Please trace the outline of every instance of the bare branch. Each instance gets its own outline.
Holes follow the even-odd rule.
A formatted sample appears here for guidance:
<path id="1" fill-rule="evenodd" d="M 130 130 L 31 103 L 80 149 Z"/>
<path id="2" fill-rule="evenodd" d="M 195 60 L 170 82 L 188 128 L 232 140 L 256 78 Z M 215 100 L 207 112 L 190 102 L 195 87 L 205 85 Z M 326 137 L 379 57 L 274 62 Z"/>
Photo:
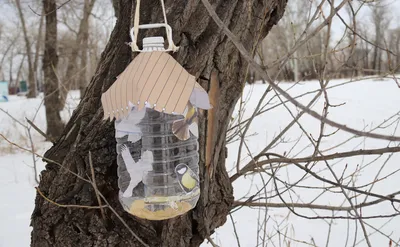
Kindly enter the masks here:
<path id="1" fill-rule="evenodd" d="M 350 157 L 362 155 L 381 155 L 387 153 L 393 153 L 400 152 L 400 147 L 386 147 L 388 148 L 375 149 L 359 150 L 340 153 L 331 154 L 322 156 L 314 156 L 299 158 L 277 158 L 260 161 L 256 163 L 252 162 L 247 165 L 241 169 L 240 173 L 241 174 L 237 173 L 230 177 L 232 182 L 236 180 L 239 176 L 247 172 L 255 169 L 264 165 L 275 163 L 286 163 L 290 164 L 295 163 L 307 163 L 311 162 L 331 160 L 333 159 Z M 268 156 L 270 154 L 265 152 L 264 156 Z"/>
<path id="2" fill-rule="evenodd" d="M 26 119 L 27 121 L 30 126 L 32 127 L 47 140 L 51 141 L 54 145 L 55 141 L 55 140 L 46 135 L 44 132 L 31 121 L 27 118 Z"/>
<path id="3" fill-rule="evenodd" d="M 325 118 L 316 112 L 305 106 L 296 100 L 289 94 L 282 89 L 281 87 L 277 86 L 269 76 L 267 72 L 262 69 L 254 60 L 238 39 L 226 26 L 221 20 L 216 13 L 212 7 L 208 0 L 202 0 L 203 3 L 210 15 L 216 23 L 225 33 L 237 48 L 245 60 L 250 63 L 255 70 L 261 75 L 263 79 L 267 81 L 272 88 L 282 95 L 297 107 L 303 110 L 311 116 L 332 126 L 353 134 L 372 138 L 393 141 L 400 141 L 400 136 L 390 136 L 373 133 L 364 132 L 348 127 L 345 125 L 336 122 L 329 119 Z M 334 15 L 330 15 L 325 22 L 316 28 L 306 39 L 302 40 L 299 44 L 305 43 L 314 34 L 319 32 L 323 27 L 327 25 Z M 335 9 L 334 13 L 341 9 L 349 0 L 344 0 Z"/>
<path id="4" fill-rule="evenodd" d="M 99 195 L 99 190 L 98 190 L 96 181 L 95 176 L 93 165 L 91 153 L 89 150 L 89 161 L 91 173 L 92 179 L 92 184 L 95 191 L 96 196 L 99 206 L 101 207 L 102 203 Z M 101 208 L 101 214 L 105 222 L 106 218 L 104 210 Z"/>

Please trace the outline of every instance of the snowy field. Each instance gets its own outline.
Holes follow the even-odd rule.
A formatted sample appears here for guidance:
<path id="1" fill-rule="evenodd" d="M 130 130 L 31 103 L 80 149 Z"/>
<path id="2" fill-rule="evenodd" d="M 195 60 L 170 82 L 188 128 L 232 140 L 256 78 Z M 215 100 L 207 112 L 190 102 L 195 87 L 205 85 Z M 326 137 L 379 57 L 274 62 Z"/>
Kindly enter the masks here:
<path id="1" fill-rule="evenodd" d="M 366 246 L 360 225 L 355 226 L 355 221 L 322 219 L 308 220 L 290 213 L 288 209 L 244 207 L 231 214 L 235 224 L 240 246 L 262 246 L 262 237 L 270 238 L 268 246 L 330 246 L 334 247 L 349 246 Z M 1 197 L 0 210 L 0 247 L 9 247 L 30 246 L 30 218 L 34 205 L 35 189 L 36 183 L 34 177 L 32 155 L 12 147 L 0 138 L 0 193 Z M 398 114 L 392 120 L 400 120 L 400 89 L 391 79 L 377 80 L 372 79 L 365 81 L 348 83 L 328 90 L 331 104 L 347 103 L 342 106 L 330 109 L 328 118 L 357 129 L 370 130 L 393 115 Z M 374 163 L 368 164 L 379 156 L 359 156 L 343 160 L 339 159 L 330 161 L 337 174 L 349 174 L 362 167 L 352 182 L 357 186 L 366 184 L 383 177 L 390 176 L 374 185 L 373 192 L 387 194 L 397 191 L 400 187 L 398 170 L 400 162 L 400 154 L 394 154 L 388 159 L 389 155 L 382 155 Z M 282 105 L 263 114 L 254 120 L 249 130 L 246 142 L 253 156 L 262 150 L 292 119 L 289 113 Z M 32 120 L 41 130 L 46 128 L 44 107 L 42 105 L 42 98 L 26 99 L 22 97 L 12 96 L 9 103 L 0 103 L 0 108 L 6 111 L 25 124 L 25 117 Z M 362 149 L 381 148 L 400 144 L 362 138 L 355 138 L 336 148 L 332 148 L 353 136 L 342 131 L 322 140 L 321 150 L 328 150 L 325 154 Z M 305 134 L 295 125 L 284 137 L 284 141 L 269 151 L 281 154 L 286 153 L 290 157 L 304 157 L 313 153 Z M 284 199 L 290 202 L 308 203 L 314 200 L 314 204 L 335 205 L 349 205 L 341 193 L 327 193 L 315 199 L 321 191 L 297 188 L 290 194 L 285 194 Z M 28 148 L 29 142 L 24 129 L 4 113 L 0 111 L 0 132 L 13 142 Z M 247 196 L 261 188 L 263 183 L 259 175 L 250 175 L 239 179 L 234 182 L 235 201 Z M 400 239 L 400 218 L 395 218 L 365 220 L 366 222 L 396 241 Z M 215 243 L 222 247 L 238 246 L 232 222 L 228 216 L 226 224 L 220 228 L 211 236 Z M 260 84 L 245 87 L 244 98 L 248 99 L 244 116 L 246 118 L 250 116 L 267 86 Z M 281 84 L 282 88 L 289 90 L 293 97 L 320 88 L 317 82 L 308 82 L 295 85 L 289 83 Z M 292 183 L 305 174 L 294 166 L 286 166 L 277 171 L 278 178 Z M 319 122 L 309 116 L 305 115 L 299 120 L 306 132 L 317 139 L 319 132 Z M 236 162 L 239 143 L 235 141 L 228 146 L 227 168 L 232 176 L 236 171 Z M 388 214 L 394 211 L 389 202 L 363 209 L 362 215 Z M 372 246 L 389 246 L 389 240 L 371 227 L 366 226 Z M 52 145 L 32 129 L 36 152 L 42 154 Z M 69 96 L 67 107 L 62 113 L 62 117 L 66 121 L 77 104 L 79 96 L 77 92 L 72 92 Z M 396 123 L 388 127 L 377 129 L 376 133 L 400 136 Z M 332 216 L 331 211 L 313 211 L 308 209 L 296 210 L 296 212 L 309 216 L 325 215 Z M 321 161 L 313 170 L 322 176 L 332 179 L 332 175 L 326 171 L 326 166 Z M 309 186 L 322 186 L 321 182 L 307 176 L 301 184 Z M 316 93 L 312 93 L 298 99 L 304 104 L 308 103 Z M 250 160 L 247 152 L 243 148 L 241 164 L 246 164 Z M 322 112 L 323 102 L 322 98 L 312 108 L 318 112 Z M 274 193 L 272 184 L 267 187 L 264 197 Z M 261 201 L 281 203 L 278 197 Z M 274 98 L 267 107 L 279 104 L 279 99 Z M 38 170 L 44 169 L 43 163 L 37 158 Z M 338 85 L 346 80 L 335 80 L 329 86 Z M 266 218 L 266 230 L 258 231 Z M 296 116 L 298 109 L 287 104 Z M 326 133 L 331 133 L 336 130 L 327 126 Z M 364 200 L 366 196 L 360 196 L 359 203 Z M 348 215 L 344 211 L 336 215 Z M 212 246 L 205 242 L 202 246 Z M 266 102 L 272 97 L 267 97 Z"/>
<path id="2" fill-rule="evenodd" d="M 308 220 L 290 213 L 288 209 L 244 207 L 231 214 L 241 246 L 330 246 L 334 247 L 355 246 L 366 246 L 360 224 L 355 228 L 355 221 L 322 219 L 318 220 Z M 331 105 L 346 104 L 335 108 L 330 108 L 328 118 L 357 129 L 369 130 L 396 114 L 391 120 L 394 124 L 384 129 L 377 129 L 375 133 L 400 136 L 400 130 L 396 128 L 400 120 L 400 89 L 392 79 L 379 80 L 371 79 L 366 81 L 354 82 L 339 86 L 349 80 L 334 80 L 328 86 L 338 86 L 328 90 Z M 379 156 L 359 156 L 343 160 L 337 159 L 330 162 L 339 178 L 342 173 L 349 174 L 362 167 L 354 182 L 356 186 L 371 183 L 376 178 L 382 178 L 394 172 L 392 176 L 374 185 L 373 192 L 387 194 L 400 190 L 400 175 L 397 171 L 400 163 L 400 154 L 395 154 L 384 164 L 389 155 L 383 155 L 373 163 L 368 164 Z M 246 141 L 252 156 L 257 155 L 293 119 L 284 107 L 280 106 L 258 117 L 251 126 Z M 320 150 L 328 150 L 324 154 L 364 149 L 381 148 L 400 144 L 371 139 L 355 138 L 336 148 L 334 147 L 353 136 L 350 134 L 340 131 L 322 141 Z M 285 141 L 268 151 L 281 154 L 286 153 L 290 157 L 306 157 L 312 155 L 314 149 L 299 127 L 295 126 L 284 136 Z M 296 188 L 290 195 L 283 196 L 286 202 L 309 203 L 327 205 L 349 205 L 341 193 L 328 193 L 318 197 L 322 191 Z M 259 175 L 241 177 L 233 183 L 235 200 L 252 195 L 262 187 L 263 183 Z M 400 238 L 400 217 L 393 218 L 365 220 L 366 222 L 398 242 Z M 218 246 L 238 246 L 232 222 L 228 216 L 226 224 L 217 230 L 212 237 Z M 265 90 L 266 85 L 246 86 L 243 98 L 248 99 L 244 119 L 250 116 Z M 281 168 L 276 174 L 279 178 L 292 184 L 306 174 L 293 165 Z M 281 84 L 281 87 L 288 90 L 293 97 L 301 94 L 321 88 L 317 82 L 308 82 L 296 85 L 290 84 Z M 320 122 L 307 115 L 303 115 L 299 121 L 307 133 L 316 139 L 320 130 Z M 227 168 L 231 175 L 236 172 L 236 162 L 239 143 L 235 142 L 228 146 Z M 395 213 L 389 202 L 363 209 L 362 215 L 390 214 Z M 389 240 L 370 227 L 366 226 L 372 246 L 389 246 Z M 311 217 L 321 215 L 332 216 L 331 212 L 295 208 L 296 213 Z M 313 170 L 323 177 L 334 180 L 323 162 L 319 162 Z M 307 175 L 305 180 L 298 185 L 311 186 L 327 186 Z M 321 114 L 324 100 L 321 98 L 312 108 Z M 246 164 L 250 159 L 247 151 L 243 147 L 241 164 Z M 266 197 L 276 194 L 272 183 L 268 183 Z M 305 105 L 311 101 L 315 93 L 298 99 Z M 283 203 L 276 195 L 273 199 L 262 200 L 259 202 L 268 202 Z M 287 104 L 295 116 L 300 110 Z M 333 133 L 337 130 L 327 126 L 325 134 Z M 261 229 L 263 220 L 267 219 L 266 233 Z M 276 97 L 267 108 L 280 103 Z M 366 196 L 360 196 L 357 201 L 362 203 Z M 346 216 L 345 212 L 334 214 Z M 268 102 L 271 97 L 267 97 L 263 102 Z M 264 236 L 267 239 L 265 243 L 261 240 Z M 264 182 L 270 177 L 264 176 Z M 329 230 L 330 236 L 327 242 Z"/>
<path id="3" fill-rule="evenodd" d="M 30 246 L 30 219 L 34 206 L 34 201 L 36 193 L 34 187 L 37 186 L 33 169 L 33 158 L 31 154 L 20 150 L 8 144 L 4 139 L 0 137 L 0 194 L 1 198 L 0 207 L 0 218 L 2 219 L 0 225 L 0 247 L 19 247 Z M 27 124 L 25 118 L 31 120 L 42 130 L 46 130 L 46 122 L 45 109 L 43 105 L 43 93 L 37 99 L 27 99 L 24 97 L 10 96 L 7 103 L 0 103 L 0 108 L 8 113 L 23 124 Z M 30 149 L 30 142 L 25 129 L 0 110 L 0 134 L 2 134 L 11 141 L 23 147 Z M 67 121 L 79 102 L 79 92 L 73 92 L 68 95 L 65 109 L 61 112 L 62 120 Z M 31 133 L 36 153 L 43 155 L 47 149 L 51 147 L 51 143 L 45 142 L 43 137 L 32 128 Z M 39 158 L 35 158 L 37 166 L 38 174 L 44 168 L 44 164 Z"/>

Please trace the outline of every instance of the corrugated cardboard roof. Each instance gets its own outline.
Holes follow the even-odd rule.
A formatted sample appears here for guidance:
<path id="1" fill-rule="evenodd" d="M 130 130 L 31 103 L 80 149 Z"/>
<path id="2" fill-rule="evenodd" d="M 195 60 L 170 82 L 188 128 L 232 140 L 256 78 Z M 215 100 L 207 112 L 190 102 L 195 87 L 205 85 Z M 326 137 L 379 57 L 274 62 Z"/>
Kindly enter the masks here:
<path id="1" fill-rule="evenodd" d="M 209 109 L 210 107 L 207 94 L 203 88 L 196 82 L 195 77 L 189 74 L 172 56 L 165 52 L 158 51 L 150 52 L 140 53 L 118 77 L 112 86 L 101 97 L 104 113 L 104 119 L 113 118 L 119 119 L 128 115 L 132 106 L 137 106 L 139 111 L 146 105 L 153 108 L 157 111 L 176 114 L 183 114 L 189 100 L 198 101 L 198 104 L 192 102 L 194 105 L 204 109 Z"/>

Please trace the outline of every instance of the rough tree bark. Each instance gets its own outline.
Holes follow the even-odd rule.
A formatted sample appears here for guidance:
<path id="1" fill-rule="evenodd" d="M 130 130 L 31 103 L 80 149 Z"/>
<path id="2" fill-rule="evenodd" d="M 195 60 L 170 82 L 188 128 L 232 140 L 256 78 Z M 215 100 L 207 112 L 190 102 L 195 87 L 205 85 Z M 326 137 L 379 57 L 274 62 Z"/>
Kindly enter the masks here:
<path id="1" fill-rule="evenodd" d="M 58 108 L 59 94 L 58 82 L 56 73 L 58 61 L 57 48 L 57 13 L 55 0 L 43 0 L 43 5 L 46 22 L 44 53 L 43 61 L 44 81 L 44 102 L 46 113 L 47 129 L 46 133 L 51 140 L 58 138 L 61 134 L 64 127 L 60 115 Z"/>
<path id="2" fill-rule="evenodd" d="M 204 115 L 199 118 L 200 150 L 201 196 L 195 209 L 184 215 L 170 220 L 155 222 L 138 219 L 124 212 L 118 201 L 117 170 L 113 122 L 102 121 L 103 113 L 100 101 L 101 94 L 108 89 L 132 59 L 131 48 L 124 43 L 130 41 L 129 32 L 133 19 L 135 2 L 130 0 L 120 0 L 118 18 L 116 25 L 99 63 L 97 70 L 89 85 L 85 95 L 57 143 L 44 156 L 57 162 L 86 178 L 90 172 L 88 152 L 92 152 L 95 174 L 98 188 L 134 232 L 150 246 L 198 246 L 218 227 L 224 224 L 233 201 L 233 192 L 225 166 L 225 138 L 230 117 L 244 85 L 245 70 L 247 63 L 243 60 L 234 46 L 212 20 L 200 0 L 175 0 L 166 1 L 167 17 L 174 31 L 174 40 L 181 48 L 174 56 L 189 72 L 196 76 L 204 87 L 208 87 L 206 79 L 214 68 L 219 74 L 221 94 L 217 115 L 217 136 L 214 141 L 213 167 L 215 171 L 210 179 L 206 174 L 204 160 L 206 121 Z M 142 246 L 138 242 L 112 212 L 106 209 L 106 217 L 104 221 L 99 211 L 93 209 L 61 208 L 51 204 L 38 195 L 35 202 L 36 206 L 32 216 L 32 247 L 59 246 Z M 287 0 L 246 0 L 228 1 L 214 0 L 212 3 L 219 16 L 242 41 L 246 48 L 250 50 L 259 32 L 263 38 L 283 14 Z M 55 164 L 49 163 L 41 176 L 40 190 L 51 199 L 64 204 L 97 205 L 96 196 L 91 185 L 80 180 Z M 141 7 L 141 23 L 159 22 L 163 19 L 159 0 L 149 0 Z M 156 30 L 150 30 L 146 35 L 153 35 Z"/>
<path id="3" fill-rule="evenodd" d="M 20 0 L 15 0 L 16 5 L 18 12 L 19 17 L 21 22 L 23 34 L 24 35 L 26 51 L 28 60 L 28 81 L 29 89 L 27 95 L 28 98 L 35 98 L 36 96 L 36 86 L 35 69 L 33 66 L 33 60 L 31 50 L 31 44 L 29 39 L 25 22 L 25 19 L 23 14 L 21 5 Z"/>

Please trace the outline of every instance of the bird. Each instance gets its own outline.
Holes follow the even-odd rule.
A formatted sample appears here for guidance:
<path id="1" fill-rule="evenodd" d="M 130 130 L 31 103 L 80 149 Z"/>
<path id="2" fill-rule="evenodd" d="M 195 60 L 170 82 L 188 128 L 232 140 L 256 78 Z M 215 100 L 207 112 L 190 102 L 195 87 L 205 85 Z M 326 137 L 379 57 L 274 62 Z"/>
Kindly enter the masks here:
<path id="1" fill-rule="evenodd" d="M 186 164 L 180 163 L 182 164 L 178 164 L 175 168 L 175 171 L 177 175 L 178 179 L 178 181 L 182 189 L 187 193 L 188 193 L 194 190 L 198 185 L 199 180 L 198 175 L 191 170 Z"/>
<path id="2" fill-rule="evenodd" d="M 172 131 L 175 136 L 180 140 L 184 141 L 189 139 L 190 137 L 189 127 L 194 123 L 196 122 L 198 114 L 196 109 L 192 104 L 188 103 L 188 109 L 185 118 L 174 121 L 172 127 Z"/>
<path id="3" fill-rule="evenodd" d="M 128 147 L 124 144 L 121 149 L 121 154 L 124 161 L 126 167 L 126 171 L 129 173 L 130 179 L 128 188 L 124 191 L 123 196 L 124 197 L 132 197 L 134 188 L 142 182 L 142 180 L 143 174 L 147 174 L 148 172 L 152 170 L 152 168 L 151 164 L 153 160 L 153 156 L 151 151 L 145 151 L 142 155 L 141 159 L 138 160 L 138 162 L 135 162 L 130 152 Z M 150 161 L 148 162 L 144 162 L 143 159 L 147 161 Z"/>

